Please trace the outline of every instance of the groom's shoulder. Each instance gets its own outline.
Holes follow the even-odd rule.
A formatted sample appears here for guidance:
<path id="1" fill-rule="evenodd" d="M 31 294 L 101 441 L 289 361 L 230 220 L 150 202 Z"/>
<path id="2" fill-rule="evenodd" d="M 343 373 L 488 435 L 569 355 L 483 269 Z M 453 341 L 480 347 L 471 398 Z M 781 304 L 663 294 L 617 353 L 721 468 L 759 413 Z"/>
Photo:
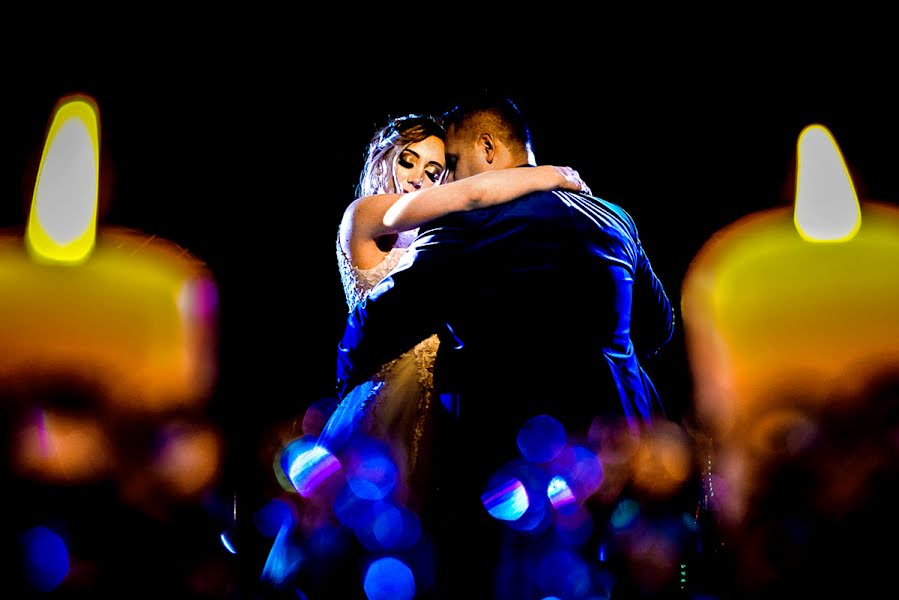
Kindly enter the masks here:
<path id="1" fill-rule="evenodd" d="M 564 211 L 564 203 L 560 200 L 559 191 L 536 191 L 521 196 L 510 202 L 494 206 L 501 213 L 515 214 L 519 213 L 550 213 L 560 211 Z"/>
<path id="2" fill-rule="evenodd" d="M 564 209 L 562 204 L 553 192 L 540 191 L 526 194 L 512 200 L 475 209 L 450 213 L 432 221 L 432 224 L 442 227 L 462 227 L 481 226 L 510 219 L 514 219 L 526 216 L 537 216 Z"/>
<path id="3" fill-rule="evenodd" d="M 587 194 L 564 191 L 550 192 L 557 197 L 572 216 L 576 215 L 586 222 L 608 232 L 618 231 L 620 236 L 638 239 L 637 226 L 631 214 L 621 205 L 608 200 Z"/>

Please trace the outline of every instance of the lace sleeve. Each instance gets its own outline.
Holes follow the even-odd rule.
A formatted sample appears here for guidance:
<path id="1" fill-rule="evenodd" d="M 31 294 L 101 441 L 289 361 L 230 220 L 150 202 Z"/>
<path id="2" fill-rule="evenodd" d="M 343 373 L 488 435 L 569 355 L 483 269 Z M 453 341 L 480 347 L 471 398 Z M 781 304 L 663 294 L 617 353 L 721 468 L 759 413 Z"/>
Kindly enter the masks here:
<path id="1" fill-rule="evenodd" d="M 366 287 L 364 283 L 358 276 L 358 271 L 351 263 L 349 258 L 343 248 L 338 234 L 336 247 L 338 267 L 348 307 L 348 311 L 352 311 L 357 304 L 363 300 L 367 293 Z"/>
<path id="2" fill-rule="evenodd" d="M 343 248 L 338 233 L 336 246 L 338 266 L 349 311 L 353 310 L 368 294 L 371 289 L 395 267 L 417 234 L 418 229 L 400 233 L 396 244 L 380 263 L 370 269 L 360 269 L 353 265 Z"/>

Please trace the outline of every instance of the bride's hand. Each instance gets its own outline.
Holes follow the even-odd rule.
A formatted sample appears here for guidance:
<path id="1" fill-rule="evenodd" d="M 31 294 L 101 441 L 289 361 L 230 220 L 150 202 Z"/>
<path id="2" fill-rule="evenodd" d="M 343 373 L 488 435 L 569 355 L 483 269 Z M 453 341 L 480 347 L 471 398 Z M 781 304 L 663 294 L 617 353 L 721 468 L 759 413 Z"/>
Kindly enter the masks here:
<path id="1" fill-rule="evenodd" d="M 569 167 L 554 166 L 553 168 L 562 176 L 563 180 L 561 188 L 570 191 L 584 193 L 589 195 L 593 195 L 589 187 L 581 178 L 577 171 Z"/>

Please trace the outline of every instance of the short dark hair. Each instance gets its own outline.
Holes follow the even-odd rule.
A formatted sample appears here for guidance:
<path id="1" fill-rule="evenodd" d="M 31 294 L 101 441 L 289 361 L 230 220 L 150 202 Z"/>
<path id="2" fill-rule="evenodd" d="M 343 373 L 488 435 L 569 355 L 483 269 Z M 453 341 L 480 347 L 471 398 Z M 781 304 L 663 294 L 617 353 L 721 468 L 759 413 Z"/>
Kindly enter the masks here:
<path id="1" fill-rule="evenodd" d="M 510 143 L 518 143 L 525 149 L 530 149 L 532 141 L 529 126 L 521 111 L 512 100 L 505 96 L 498 95 L 487 92 L 469 96 L 461 101 L 443 115 L 442 124 L 447 130 L 451 127 L 464 134 L 472 133 L 468 131 L 473 125 L 490 125 Z"/>

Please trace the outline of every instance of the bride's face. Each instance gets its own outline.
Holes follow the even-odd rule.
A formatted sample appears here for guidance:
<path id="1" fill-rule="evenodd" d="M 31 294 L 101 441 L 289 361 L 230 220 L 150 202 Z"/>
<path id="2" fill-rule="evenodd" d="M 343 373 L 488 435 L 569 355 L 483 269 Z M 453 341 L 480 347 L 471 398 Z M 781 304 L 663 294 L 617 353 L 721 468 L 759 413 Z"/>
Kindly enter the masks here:
<path id="1" fill-rule="evenodd" d="M 439 183 L 445 169 L 445 152 L 444 143 L 439 137 L 431 136 L 419 142 L 413 143 L 403 149 L 397 159 L 395 170 L 396 187 L 402 194 L 431 187 Z"/>

